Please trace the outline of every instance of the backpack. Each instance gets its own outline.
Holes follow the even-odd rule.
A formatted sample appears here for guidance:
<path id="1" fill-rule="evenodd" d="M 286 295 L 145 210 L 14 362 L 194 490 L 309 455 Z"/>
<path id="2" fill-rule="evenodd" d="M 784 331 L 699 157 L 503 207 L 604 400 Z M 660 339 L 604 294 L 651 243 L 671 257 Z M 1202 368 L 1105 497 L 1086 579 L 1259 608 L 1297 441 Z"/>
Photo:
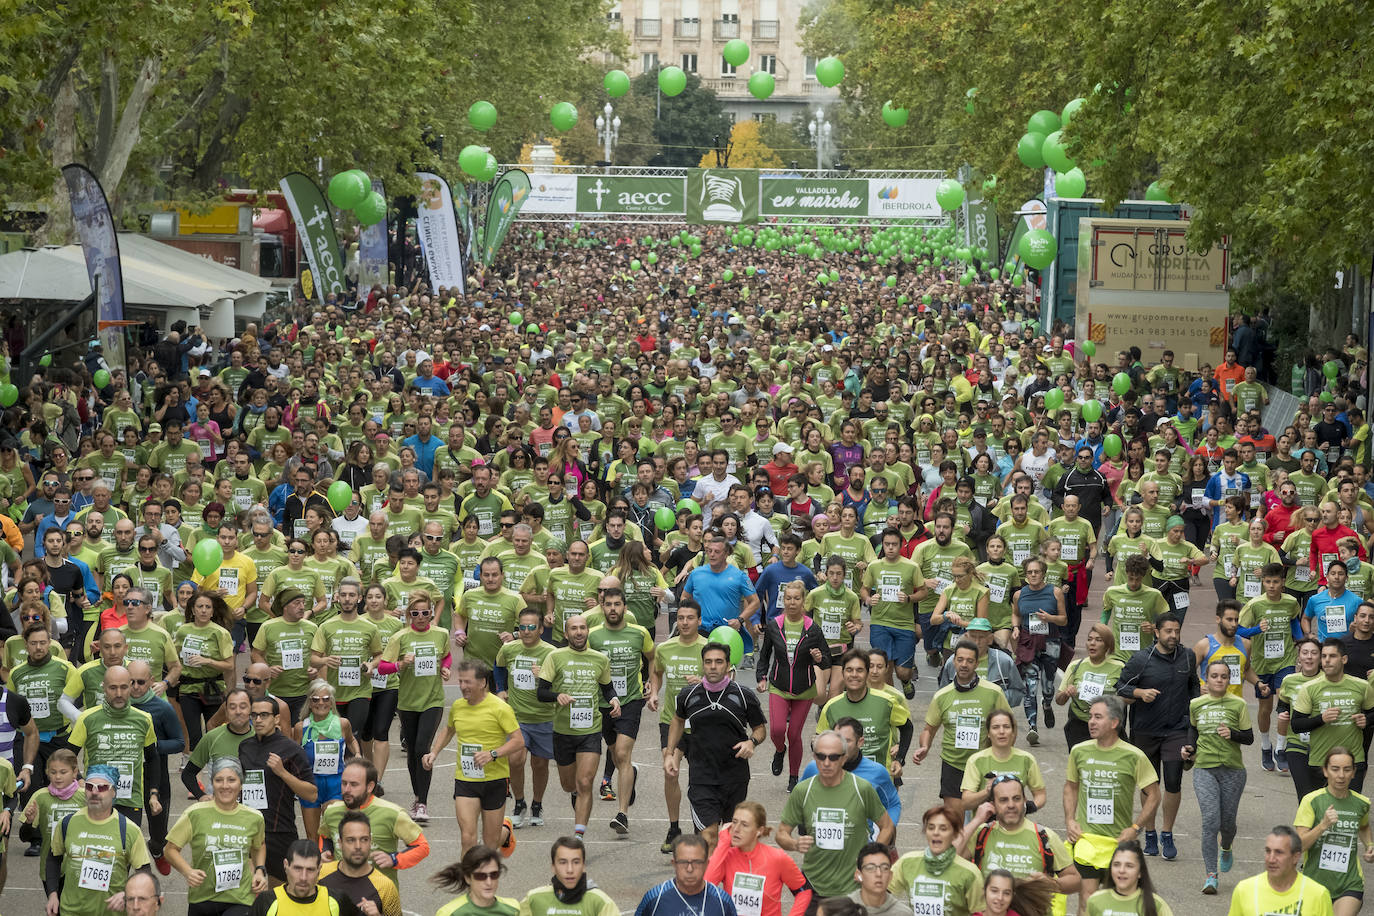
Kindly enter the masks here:
<path id="1" fill-rule="evenodd" d="M 1042 860 L 1042 873 L 1053 876 L 1055 873 L 1053 867 L 1053 855 L 1046 830 L 1038 824 L 1034 824 Z M 975 837 L 975 843 L 973 857 L 973 863 L 981 869 L 988 837 L 995 822 L 991 821 L 980 826 Z"/>
<path id="2" fill-rule="evenodd" d="M 128 820 L 126 816 L 121 812 L 116 811 L 120 836 L 120 842 L 122 848 L 127 846 L 127 830 Z M 69 822 L 75 814 L 68 814 L 61 820 L 61 832 L 65 851 L 65 846 Z"/>

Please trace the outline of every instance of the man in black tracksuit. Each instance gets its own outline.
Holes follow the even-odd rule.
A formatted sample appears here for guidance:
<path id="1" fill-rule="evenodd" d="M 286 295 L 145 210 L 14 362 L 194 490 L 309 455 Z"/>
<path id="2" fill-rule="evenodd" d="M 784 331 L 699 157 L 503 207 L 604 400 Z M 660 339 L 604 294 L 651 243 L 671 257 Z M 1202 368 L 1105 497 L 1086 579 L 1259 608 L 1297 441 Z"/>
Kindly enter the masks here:
<path id="1" fill-rule="evenodd" d="M 1079 444 L 1076 450 L 1075 466 L 1060 477 L 1052 493 L 1052 501 L 1056 507 L 1062 508 L 1064 498 L 1068 495 L 1077 495 L 1080 502 L 1079 516 L 1091 523 L 1096 537 L 1100 535 L 1104 507 L 1109 507 L 1115 503 L 1109 485 L 1105 477 L 1093 467 L 1094 452 L 1091 446 Z"/>
<path id="2" fill-rule="evenodd" d="M 1166 860 L 1177 856 L 1171 831 L 1181 802 L 1181 787 L 1184 764 L 1181 751 L 1188 741 L 1190 701 L 1201 694 L 1197 663 L 1192 650 L 1180 644 L 1181 622 L 1174 613 L 1164 613 L 1155 620 L 1156 640 L 1154 646 L 1136 653 L 1126 662 L 1118 681 L 1117 692 L 1121 697 L 1132 700 L 1129 740 L 1150 759 L 1163 784 L 1163 832 L 1155 834 L 1153 817 L 1143 825 L 1145 855 L 1157 855 L 1162 850 Z"/>

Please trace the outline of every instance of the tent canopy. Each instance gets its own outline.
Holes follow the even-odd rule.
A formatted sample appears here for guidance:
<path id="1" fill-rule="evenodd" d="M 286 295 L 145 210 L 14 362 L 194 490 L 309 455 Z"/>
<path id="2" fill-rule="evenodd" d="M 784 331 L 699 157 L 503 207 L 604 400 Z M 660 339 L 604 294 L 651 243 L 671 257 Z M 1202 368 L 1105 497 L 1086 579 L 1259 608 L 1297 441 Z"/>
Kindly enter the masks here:
<path id="1" fill-rule="evenodd" d="M 272 290 L 271 281 L 169 246 L 146 236 L 121 232 L 118 238 L 126 304 L 167 309 L 210 308 L 222 300 L 237 301 L 265 295 Z M 0 299 L 17 299 L 77 302 L 92 293 L 81 245 L 18 250 L 0 257 Z"/>

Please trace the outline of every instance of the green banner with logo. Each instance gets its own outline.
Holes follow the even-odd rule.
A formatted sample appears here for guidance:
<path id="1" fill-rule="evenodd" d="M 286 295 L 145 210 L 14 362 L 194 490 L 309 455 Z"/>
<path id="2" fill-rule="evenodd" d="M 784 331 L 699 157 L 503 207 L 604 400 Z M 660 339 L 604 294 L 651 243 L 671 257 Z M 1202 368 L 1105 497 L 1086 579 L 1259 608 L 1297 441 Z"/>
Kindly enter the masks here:
<path id="1" fill-rule="evenodd" d="M 678 177 L 605 176 L 578 176 L 576 188 L 576 212 L 584 214 L 620 214 L 637 213 L 681 216 L 685 212 L 684 179 Z"/>
<path id="2" fill-rule="evenodd" d="M 688 172 L 686 180 L 686 222 L 693 224 L 719 224 L 736 225 L 757 223 L 759 216 L 759 175 L 757 170 L 711 169 L 697 169 Z"/>
<path id="3" fill-rule="evenodd" d="M 813 179 L 761 177 L 759 211 L 762 216 L 831 216 L 839 218 L 868 216 L 870 191 L 868 179 Z"/>
<path id="4" fill-rule="evenodd" d="M 991 263 L 996 262 L 999 255 L 1000 247 L 998 220 L 995 203 L 990 196 L 977 200 L 970 200 L 967 207 L 967 223 L 968 241 L 971 246 L 984 249 L 989 253 L 987 260 Z"/>
<path id="5" fill-rule="evenodd" d="M 530 193 L 531 185 L 528 175 L 520 169 L 512 169 L 505 172 L 497 182 L 491 193 L 484 230 L 484 242 L 482 250 L 482 260 L 485 265 L 490 266 L 513 221 Z"/>

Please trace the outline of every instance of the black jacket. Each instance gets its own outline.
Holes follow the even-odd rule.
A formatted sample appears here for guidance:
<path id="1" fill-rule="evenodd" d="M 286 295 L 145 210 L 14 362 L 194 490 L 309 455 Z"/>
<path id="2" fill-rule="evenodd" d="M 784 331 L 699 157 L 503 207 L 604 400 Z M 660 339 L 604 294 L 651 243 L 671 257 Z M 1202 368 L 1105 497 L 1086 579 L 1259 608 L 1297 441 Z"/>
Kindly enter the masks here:
<path id="1" fill-rule="evenodd" d="M 1164 735 L 1186 734 L 1189 728 L 1189 705 L 1191 700 L 1200 695 L 1200 684 L 1197 674 L 1198 666 L 1192 650 L 1180 644 L 1171 655 L 1164 654 L 1155 646 L 1135 653 L 1126 663 L 1118 680 L 1117 692 L 1122 698 L 1134 699 L 1137 689 L 1157 689 L 1161 694 L 1149 703 L 1137 700 L 1130 705 L 1131 734 Z"/>
<path id="2" fill-rule="evenodd" d="M 764 620 L 763 632 L 757 652 L 756 669 L 760 674 L 760 678 L 782 691 L 795 694 L 803 692 L 815 684 L 814 667 L 830 668 L 830 651 L 819 624 L 811 617 L 803 617 L 804 628 L 793 659 L 788 656 L 785 634 L 782 629 L 782 616 L 778 615 Z M 821 659 L 818 663 L 810 656 L 812 647 L 820 650 Z"/>
<path id="3" fill-rule="evenodd" d="M 1057 507 L 1062 507 L 1064 498 L 1068 495 L 1076 495 L 1080 501 L 1079 517 L 1088 520 L 1095 532 L 1100 532 L 1102 520 L 1102 507 L 1113 503 L 1110 486 L 1105 477 L 1096 468 L 1085 473 L 1074 467 L 1060 477 L 1052 493 L 1053 504 Z"/>

